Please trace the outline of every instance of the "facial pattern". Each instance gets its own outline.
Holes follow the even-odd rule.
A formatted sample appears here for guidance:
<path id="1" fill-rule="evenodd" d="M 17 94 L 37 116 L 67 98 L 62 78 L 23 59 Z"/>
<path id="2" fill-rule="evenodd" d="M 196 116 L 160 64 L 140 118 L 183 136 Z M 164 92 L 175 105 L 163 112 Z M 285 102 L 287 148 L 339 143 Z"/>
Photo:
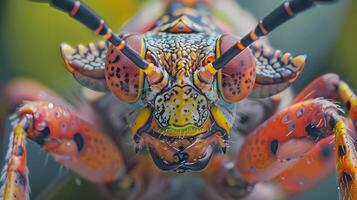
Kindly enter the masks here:
<path id="1" fill-rule="evenodd" d="M 179 71 L 184 71 L 184 75 L 187 77 L 200 66 L 203 66 L 205 59 L 210 56 L 215 57 L 215 43 L 218 35 L 209 35 L 204 33 L 186 34 L 173 34 L 162 32 L 149 32 L 145 34 L 144 40 L 146 45 L 147 52 L 146 54 L 147 58 L 151 59 L 155 62 L 157 62 L 164 67 L 167 72 L 173 77 L 177 75 Z"/>
<path id="2" fill-rule="evenodd" d="M 217 81 L 212 82 L 209 86 L 210 90 L 206 91 L 199 85 L 195 84 L 194 79 L 195 72 L 214 60 L 216 55 L 216 44 L 219 38 L 219 35 L 201 33 L 189 34 L 158 32 L 146 32 L 143 37 L 145 48 L 145 58 L 166 72 L 168 77 L 167 85 L 159 91 L 152 91 L 148 85 L 144 87 L 142 98 L 144 105 L 149 105 L 137 118 L 133 134 L 136 136 L 140 135 L 138 141 L 147 144 L 154 161 L 160 169 L 182 171 L 188 170 L 198 170 L 204 168 L 210 159 L 214 146 L 218 145 L 223 147 L 225 144 L 222 136 L 228 133 L 214 120 L 225 115 L 233 115 L 224 109 L 220 110 L 217 105 L 221 100 L 218 95 Z M 231 116 L 226 118 L 235 119 Z M 213 112 L 216 117 L 213 117 Z M 139 131 L 139 134 L 134 131 Z"/>

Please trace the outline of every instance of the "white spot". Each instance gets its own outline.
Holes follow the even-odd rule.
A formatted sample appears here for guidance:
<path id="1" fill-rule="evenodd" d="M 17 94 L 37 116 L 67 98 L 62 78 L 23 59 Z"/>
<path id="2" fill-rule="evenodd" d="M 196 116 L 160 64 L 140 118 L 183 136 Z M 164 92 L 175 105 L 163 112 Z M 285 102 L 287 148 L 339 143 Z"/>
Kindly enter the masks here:
<path id="1" fill-rule="evenodd" d="M 285 115 L 282 119 L 283 124 L 284 123 L 288 123 L 290 121 L 290 117 L 287 115 Z"/>
<path id="2" fill-rule="evenodd" d="M 52 103 L 49 103 L 48 106 L 51 110 L 54 106 Z"/>
<path id="3" fill-rule="evenodd" d="M 304 109 L 302 108 L 298 110 L 297 113 L 297 117 L 299 117 L 303 115 L 304 111 Z"/>

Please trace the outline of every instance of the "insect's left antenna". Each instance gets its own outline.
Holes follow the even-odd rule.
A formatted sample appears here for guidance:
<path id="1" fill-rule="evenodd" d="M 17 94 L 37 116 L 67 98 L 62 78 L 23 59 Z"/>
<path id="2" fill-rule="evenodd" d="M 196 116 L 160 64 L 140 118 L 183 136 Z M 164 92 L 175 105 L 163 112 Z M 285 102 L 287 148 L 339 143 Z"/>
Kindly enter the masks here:
<path id="1" fill-rule="evenodd" d="M 105 40 L 109 41 L 113 45 L 118 49 L 134 63 L 140 68 L 145 70 L 149 67 L 155 67 L 150 63 L 145 60 L 138 54 L 129 46 L 124 43 L 126 42 L 116 35 L 112 33 L 112 31 L 107 24 L 105 24 L 104 20 L 98 16 L 90 9 L 79 1 L 77 0 L 31 0 L 29 1 L 37 2 L 50 3 L 54 7 L 67 13 L 72 17 L 84 25 L 89 28 L 97 34 L 103 36 Z"/>

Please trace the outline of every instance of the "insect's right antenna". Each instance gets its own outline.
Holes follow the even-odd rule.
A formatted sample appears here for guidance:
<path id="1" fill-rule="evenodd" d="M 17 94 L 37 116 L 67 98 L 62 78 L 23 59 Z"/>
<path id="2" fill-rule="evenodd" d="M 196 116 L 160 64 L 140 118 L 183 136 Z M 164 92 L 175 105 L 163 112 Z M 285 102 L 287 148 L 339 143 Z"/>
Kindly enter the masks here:
<path id="1" fill-rule="evenodd" d="M 108 26 L 108 25 L 104 23 L 104 20 L 99 17 L 90 9 L 77 0 L 30 0 L 36 2 L 45 2 L 49 3 L 54 7 L 67 13 L 72 17 L 83 24 L 89 28 L 97 34 L 103 36 L 105 40 L 109 41 L 113 45 L 117 47 L 117 49 L 121 50 L 123 54 L 127 57 L 140 68 L 144 70 L 149 68 L 149 67 L 153 68 L 154 66 L 150 63 L 145 60 L 139 55 L 130 47 L 126 45 L 124 40 L 112 33 L 112 30 Z"/>
<path id="2" fill-rule="evenodd" d="M 230 61 L 262 36 L 266 36 L 276 28 L 291 19 L 298 14 L 316 5 L 316 3 L 329 2 L 333 2 L 336 0 L 288 0 L 283 3 L 277 8 L 270 13 L 265 17 L 257 24 L 256 28 L 246 35 L 226 52 L 223 54 L 216 60 L 212 63 L 210 67 L 218 70 L 222 68 Z"/>

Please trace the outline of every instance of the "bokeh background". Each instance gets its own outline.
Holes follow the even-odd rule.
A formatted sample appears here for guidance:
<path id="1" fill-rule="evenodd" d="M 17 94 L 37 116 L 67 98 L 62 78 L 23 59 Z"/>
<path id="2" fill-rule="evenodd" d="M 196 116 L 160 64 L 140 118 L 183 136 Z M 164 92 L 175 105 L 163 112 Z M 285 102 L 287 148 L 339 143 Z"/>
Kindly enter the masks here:
<path id="1" fill-rule="evenodd" d="M 31 3 L 26 0 L 0 0 L 0 89 L 10 80 L 16 77 L 25 77 L 40 81 L 63 96 L 68 96 L 80 89 L 78 85 L 65 69 L 59 51 L 59 44 L 64 41 L 71 44 L 84 43 L 99 40 L 96 36 L 73 20 L 63 14 L 45 5 Z M 303 14 L 275 31 L 269 38 L 274 47 L 296 54 L 306 53 L 308 57 L 308 64 L 302 75 L 294 86 L 294 90 L 298 91 L 315 77 L 327 72 L 336 72 L 353 87 L 357 87 L 357 58 L 356 54 L 357 38 L 357 0 L 340 0 L 337 4 L 321 6 Z M 50 199 L 44 193 L 53 182 L 66 182 L 67 185 L 59 189 L 54 185 L 51 190 L 60 195 L 53 199 L 100 199 L 92 191 L 92 185 L 70 175 L 68 171 L 62 169 L 50 158 L 46 159 L 46 155 L 30 142 L 29 146 L 30 152 L 29 157 L 30 179 L 32 191 L 31 195 L 32 199 Z M 82 0 L 90 6 L 114 28 L 118 28 L 138 11 L 138 9 L 148 3 L 141 0 Z M 338 199 L 334 174 L 319 186 L 305 194 L 292 198 L 292 200 L 307 199 Z M 243 7 L 250 11 L 258 18 L 264 15 L 281 3 L 281 0 L 237 0 Z M 0 119 L 4 119 L 5 107 L 0 96 Z M 1 154 L 3 158 L 7 144 L 7 134 L 3 138 Z M 1 132 L 6 132 L 1 125 Z"/>

